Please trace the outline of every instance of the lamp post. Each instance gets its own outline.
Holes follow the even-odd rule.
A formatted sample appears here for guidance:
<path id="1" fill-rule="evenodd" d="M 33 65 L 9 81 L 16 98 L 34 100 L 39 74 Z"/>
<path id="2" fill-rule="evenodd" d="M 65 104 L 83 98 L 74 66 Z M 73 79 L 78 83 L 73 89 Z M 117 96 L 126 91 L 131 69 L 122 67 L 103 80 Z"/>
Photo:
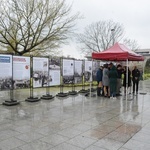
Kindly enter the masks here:
<path id="1" fill-rule="evenodd" d="M 115 29 L 113 29 L 115 28 L 111 29 L 112 37 L 112 44 L 113 46 L 115 41 L 114 37 L 114 33 Z"/>

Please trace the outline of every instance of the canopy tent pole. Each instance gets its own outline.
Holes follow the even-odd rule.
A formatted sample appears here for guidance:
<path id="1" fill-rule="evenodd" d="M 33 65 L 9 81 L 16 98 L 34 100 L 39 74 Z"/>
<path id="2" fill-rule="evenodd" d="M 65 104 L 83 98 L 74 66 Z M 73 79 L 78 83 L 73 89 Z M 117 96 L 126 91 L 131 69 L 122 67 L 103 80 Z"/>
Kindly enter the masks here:
<path id="1" fill-rule="evenodd" d="M 145 68 L 146 63 L 144 61 L 143 63 L 143 67 L 142 70 L 143 68 L 142 72 L 143 71 L 141 75 L 142 80 L 144 80 Z"/>
<path id="2" fill-rule="evenodd" d="M 128 81 L 129 83 L 128 78 L 128 58 L 126 61 L 126 94 L 125 92 L 126 96 L 126 100 L 127 99 L 128 89 Z"/>
<path id="3" fill-rule="evenodd" d="M 126 92 L 125 95 L 126 95 L 126 100 L 129 100 L 130 101 L 130 100 L 133 100 L 134 97 L 133 97 L 132 98 L 130 97 L 130 98 L 128 98 L 128 94 L 130 93 L 128 92 L 128 84 L 129 84 L 129 74 L 128 73 L 129 73 L 128 67 L 129 68 L 129 62 L 128 59 L 126 60 Z M 129 87 L 130 89 L 131 87 Z M 131 85 L 130 86 L 131 86 Z"/>

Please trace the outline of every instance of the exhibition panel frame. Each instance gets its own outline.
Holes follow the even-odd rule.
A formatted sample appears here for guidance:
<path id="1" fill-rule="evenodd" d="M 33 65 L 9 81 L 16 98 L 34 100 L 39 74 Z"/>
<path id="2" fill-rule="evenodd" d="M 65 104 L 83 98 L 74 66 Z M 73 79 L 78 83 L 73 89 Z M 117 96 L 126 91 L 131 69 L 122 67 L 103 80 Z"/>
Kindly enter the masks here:
<path id="1" fill-rule="evenodd" d="M 12 57 L 13 59 L 12 55 L 0 54 L 0 69 L 1 67 L 0 76 L 0 88 L 1 92 L 3 90 L 9 90 L 13 88 L 13 84 L 12 83 L 13 79 L 13 75 L 12 71 L 13 73 L 13 70 Z"/>
<path id="2" fill-rule="evenodd" d="M 33 88 L 46 87 L 48 86 L 47 81 L 48 83 L 48 74 L 49 70 L 48 65 L 49 61 L 48 63 L 48 58 L 44 57 L 33 57 L 33 70 L 32 74 L 33 80 Z"/>
<path id="3" fill-rule="evenodd" d="M 22 56 L 13 56 L 13 88 L 16 89 L 30 88 L 30 82 L 31 74 L 30 70 L 31 72 L 30 62 L 30 60 L 31 62 L 30 57 Z"/>

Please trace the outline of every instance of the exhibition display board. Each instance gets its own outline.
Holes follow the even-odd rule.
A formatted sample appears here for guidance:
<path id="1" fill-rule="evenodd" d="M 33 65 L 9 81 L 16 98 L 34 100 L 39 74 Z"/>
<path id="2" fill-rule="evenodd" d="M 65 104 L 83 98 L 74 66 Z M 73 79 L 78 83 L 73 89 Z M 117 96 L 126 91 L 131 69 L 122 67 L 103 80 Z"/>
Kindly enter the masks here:
<path id="1" fill-rule="evenodd" d="M 75 81 L 73 82 L 78 83 L 82 83 L 83 77 L 83 61 L 81 60 L 75 60 L 74 63 L 75 64 L 74 71 L 74 79 Z"/>
<path id="2" fill-rule="evenodd" d="M 8 90 L 12 88 L 12 55 L 6 55 L 0 54 L 0 69 L 1 67 L 0 74 L 0 90 Z"/>
<path id="3" fill-rule="evenodd" d="M 29 88 L 30 86 L 30 57 L 17 56 L 13 56 L 13 85 L 14 89 L 23 88 Z"/>
<path id="4" fill-rule="evenodd" d="M 45 99 L 48 100 L 54 98 L 54 96 L 50 95 L 50 87 L 53 86 L 60 86 L 60 91 L 57 95 L 61 97 L 64 97 L 68 95 L 75 95 L 78 93 L 75 89 L 75 84 L 81 83 L 82 85 L 82 89 L 81 91 L 87 92 L 84 88 L 85 84 L 83 83 L 88 82 L 92 82 L 92 71 L 96 73 L 98 66 L 97 62 L 87 61 L 62 58 L 39 57 L 35 57 L 29 56 L 31 57 L 23 56 L 17 56 L 4 54 L 0 54 L 0 65 L 1 69 L 0 76 L 0 90 L 10 90 L 10 100 L 3 103 L 5 105 L 13 105 L 18 104 L 17 100 L 14 100 L 14 96 L 13 91 L 15 89 L 19 89 L 30 88 L 30 97 L 29 97 L 24 101 L 33 102 L 41 100 L 37 97 L 34 97 L 34 91 L 33 93 L 34 88 L 37 88 L 46 87 L 46 94 L 41 97 L 41 99 Z M 63 92 L 63 88 L 64 84 L 72 84 L 71 88 L 73 90 L 66 93 Z M 93 80 L 95 79 L 94 77 Z"/>
<path id="5" fill-rule="evenodd" d="M 13 105 L 19 102 L 13 100 L 13 90 L 16 89 L 30 88 L 30 96 L 25 100 L 30 102 L 39 101 L 39 97 L 34 97 L 34 91 L 33 93 L 34 88 L 37 88 L 46 87 L 46 94 L 41 97 L 41 99 L 51 99 L 55 96 L 50 95 L 50 87 L 53 86 L 60 86 L 60 93 L 56 94 L 62 97 L 69 95 L 76 95 L 78 91 L 75 91 L 75 84 L 82 84 L 82 92 L 87 92 L 87 90 L 85 90 L 85 82 L 91 82 L 96 79 L 96 73 L 99 66 L 99 64 L 96 60 L 95 62 L 86 60 L 85 61 L 81 60 L 77 60 L 65 58 L 61 58 L 39 57 L 33 57 L 8 55 L 4 54 L 0 54 L 0 65 L 1 69 L 0 76 L 0 90 L 10 90 L 10 96 L 11 100 L 8 102 L 4 102 L 11 105 Z M 65 84 L 71 84 L 72 91 L 70 91 L 66 93 L 63 92 L 63 88 Z"/>
<path id="6" fill-rule="evenodd" d="M 92 61 L 85 60 L 84 69 L 84 78 L 85 82 L 91 82 L 92 80 Z"/>
<path id="7" fill-rule="evenodd" d="M 70 59 L 63 59 L 62 69 L 63 83 L 66 84 L 70 84 L 74 83 L 74 60 Z"/>
<path id="8" fill-rule="evenodd" d="M 50 59 L 49 60 L 49 86 L 53 86 L 60 85 L 60 64 L 61 66 L 60 62 L 60 58 L 52 58 Z"/>
<path id="9" fill-rule="evenodd" d="M 92 81 L 96 81 L 97 79 L 96 78 L 96 74 L 100 66 L 100 61 L 93 61 L 92 68 Z"/>
<path id="10" fill-rule="evenodd" d="M 99 61 L 78 60 L 63 58 L 64 59 L 56 58 L 36 57 L 16 56 L 0 54 L 0 64 L 1 68 L 0 77 L 0 89 L 3 90 L 11 89 L 16 89 L 31 88 L 31 84 L 33 88 L 42 87 L 59 86 L 65 84 L 74 84 L 88 82 L 95 81 L 96 79 L 96 73 L 98 69 L 99 65 Z M 83 74 L 84 76 L 84 82 L 83 79 Z M 62 83 L 61 80 L 61 76 L 62 78 Z M 32 83 L 31 81 L 32 78 Z"/>
<path id="11" fill-rule="evenodd" d="M 48 76 L 48 69 L 49 71 L 48 66 L 48 62 L 49 64 L 48 59 L 48 58 L 33 57 L 33 87 L 43 87 L 47 86 Z"/>

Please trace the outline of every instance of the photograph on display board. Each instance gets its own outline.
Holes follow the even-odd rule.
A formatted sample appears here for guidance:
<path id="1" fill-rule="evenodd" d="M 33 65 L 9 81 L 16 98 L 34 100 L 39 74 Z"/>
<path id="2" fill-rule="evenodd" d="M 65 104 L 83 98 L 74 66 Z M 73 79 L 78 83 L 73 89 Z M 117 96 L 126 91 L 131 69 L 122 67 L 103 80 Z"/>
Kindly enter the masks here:
<path id="1" fill-rule="evenodd" d="M 33 87 L 43 87 L 47 86 L 48 78 L 48 58 L 33 57 Z"/>
<path id="2" fill-rule="evenodd" d="M 73 68 L 75 68 L 74 73 L 74 82 L 77 83 L 82 83 L 83 73 L 83 61 L 79 60 L 75 60 L 74 63 L 75 63 L 75 67 Z"/>
<path id="3" fill-rule="evenodd" d="M 68 59 L 63 59 L 63 75 L 62 73 L 63 77 L 63 83 L 66 84 L 74 83 L 74 60 Z"/>
<path id="4" fill-rule="evenodd" d="M 30 57 L 17 56 L 13 56 L 13 85 L 14 89 L 23 88 L 29 88 L 30 86 Z"/>
<path id="5" fill-rule="evenodd" d="M 84 70 L 84 76 L 85 82 L 91 82 L 92 80 L 92 61 L 85 61 Z"/>
<path id="6" fill-rule="evenodd" d="M 12 55 L 1 55 L 0 53 L 0 69 L 1 67 L 0 76 L 0 90 L 8 90 L 12 88 Z"/>
<path id="7" fill-rule="evenodd" d="M 96 76 L 96 74 L 100 66 L 100 61 L 93 61 L 92 72 L 93 81 L 97 81 Z"/>
<path id="8" fill-rule="evenodd" d="M 48 79 L 49 83 L 49 86 L 60 85 L 60 58 L 51 58 L 49 61 L 49 81 Z"/>

